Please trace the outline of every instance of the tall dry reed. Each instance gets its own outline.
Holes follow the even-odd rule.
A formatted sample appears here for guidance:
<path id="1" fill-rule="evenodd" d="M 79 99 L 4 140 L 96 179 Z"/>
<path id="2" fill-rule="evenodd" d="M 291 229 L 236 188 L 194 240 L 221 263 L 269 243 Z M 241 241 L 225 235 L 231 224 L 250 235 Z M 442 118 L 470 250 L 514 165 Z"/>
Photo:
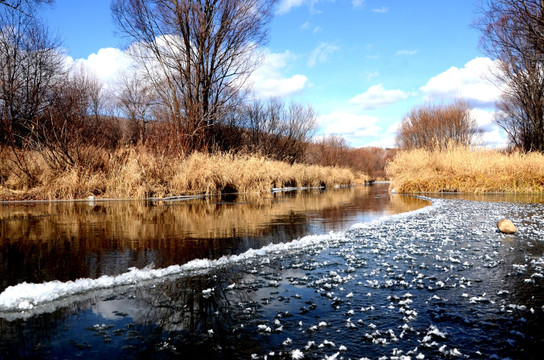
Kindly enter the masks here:
<path id="1" fill-rule="evenodd" d="M 303 187 L 345 185 L 364 180 L 365 176 L 346 169 L 299 164 L 291 165 L 283 162 L 269 160 L 263 157 L 246 155 L 194 153 L 190 155 L 178 155 L 162 154 L 150 150 L 144 146 L 126 146 L 113 151 L 90 147 L 81 153 L 86 154 L 77 165 L 60 169 L 52 169 L 38 152 L 27 151 L 24 155 L 28 163 L 32 164 L 33 177 L 32 181 L 14 165 L 13 155 L 8 151 L 1 152 L 0 177 L 0 199 L 6 200 L 25 199 L 67 199 L 86 198 L 90 195 L 101 198 L 139 198 L 235 192 L 247 193 L 268 191 L 275 187 Z"/>
<path id="2" fill-rule="evenodd" d="M 475 193 L 494 192 L 517 193 L 544 193 L 544 155 L 539 153 L 523 153 L 517 152 L 506 154 L 495 150 L 485 149 L 479 149 L 463 146 L 451 146 L 443 150 L 436 149 L 432 151 L 419 149 L 399 152 L 395 158 L 387 166 L 388 176 L 392 179 L 391 188 L 401 193 L 434 192 L 458 192 Z"/>

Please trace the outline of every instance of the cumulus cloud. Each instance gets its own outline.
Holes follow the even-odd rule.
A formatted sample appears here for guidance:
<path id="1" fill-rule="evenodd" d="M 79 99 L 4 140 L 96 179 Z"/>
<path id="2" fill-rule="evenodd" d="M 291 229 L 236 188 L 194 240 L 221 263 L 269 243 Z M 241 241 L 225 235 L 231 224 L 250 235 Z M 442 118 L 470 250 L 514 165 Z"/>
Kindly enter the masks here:
<path id="1" fill-rule="evenodd" d="M 462 68 L 452 67 L 445 71 L 433 77 L 423 86 L 419 89 L 425 94 L 424 100 L 431 101 L 442 99 L 452 99 L 456 97 L 460 97 L 468 100 L 473 106 L 482 107 L 492 107 L 500 95 L 500 89 L 488 79 L 493 68 L 497 66 L 496 61 L 483 57 L 478 57 L 466 63 Z"/>
<path id="2" fill-rule="evenodd" d="M 396 103 L 396 102 L 407 99 L 410 94 L 399 89 L 388 90 L 384 88 L 383 84 L 379 84 L 370 87 L 366 92 L 357 95 L 349 100 L 349 103 L 357 105 L 363 109 L 367 109 L 367 110 L 379 108 Z"/>
<path id="3" fill-rule="evenodd" d="M 252 88 L 255 98 L 281 97 L 290 95 L 302 91 L 308 84 L 308 78 L 298 73 L 287 78 L 284 74 L 288 64 L 295 60 L 295 56 L 288 51 L 281 53 L 273 53 L 267 49 L 262 52 L 264 60 L 260 67 L 250 76 L 248 83 Z"/>
<path id="4" fill-rule="evenodd" d="M 120 75 L 131 67 L 133 63 L 131 58 L 122 50 L 115 48 L 104 48 L 95 53 L 91 54 L 85 59 L 81 58 L 73 60 L 70 56 L 67 60 L 67 63 L 78 69 L 83 69 L 96 76 L 107 87 L 113 87 L 117 82 Z"/>
<path id="5" fill-rule="evenodd" d="M 507 145 L 507 140 L 502 131 L 493 121 L 496 115 L 496 110 L 490 110 L 474 108 L 470 110 L 470 114 L 476 121 L 477 125 L 482 131 L 480 141 L 484 146 L 492 148 L 505 148 Z"/>
<path id="6" fill-rule="evenodd" d="M 309 57 L 308 62 L 308 66 L 313 67 L 318 63 L 322 63 L 327 62 L 330 56 L 339 49 L 336 45 L 324 42 L 321 42 L 318 47 L 313 50 Z"/>

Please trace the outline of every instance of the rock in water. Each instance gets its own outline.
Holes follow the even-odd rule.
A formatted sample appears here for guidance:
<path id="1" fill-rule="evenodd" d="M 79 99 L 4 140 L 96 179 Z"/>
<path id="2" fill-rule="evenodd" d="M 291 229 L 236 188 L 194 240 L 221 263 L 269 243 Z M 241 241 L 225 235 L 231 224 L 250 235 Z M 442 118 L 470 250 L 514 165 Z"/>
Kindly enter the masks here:
<path id="1" fill-rule="evenodd" d="M 512 222 L 511 220 L 507 219 L 501 219 L 497 224 L 497 226 L 500 232 L 507 234 L 511 234 L 517 232 L 517 228 L 516 227 Z"/>

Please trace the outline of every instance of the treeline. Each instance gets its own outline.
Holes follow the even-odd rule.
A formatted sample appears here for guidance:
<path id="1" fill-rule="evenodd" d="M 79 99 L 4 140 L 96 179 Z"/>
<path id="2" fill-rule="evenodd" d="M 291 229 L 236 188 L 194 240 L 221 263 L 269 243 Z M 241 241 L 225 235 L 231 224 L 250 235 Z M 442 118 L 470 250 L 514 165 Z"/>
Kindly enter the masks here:
<path id="1" fill-rule="evenodd" d="M 387 175 L 385 170 L 387 163 L 393 159 L 397 153 L 397 149 L 386 149 L 375 147 L 370 147 L 354 148 L 349 146 L 343 137 L 336 136 L 329 136 L 313 141 L 307 145 L 306 161 L 311 164 L 326 166 L 338 166 L 348 168 L 365 174 L 374 180 L 387 180 Z"/>
<path id="2" fill-rule="evenodd" d="M 25 151 L 38 151 L 51 168 L 58 169 L 73 166 L 86 166 L 92 153 L 84 147 L 93 146 L 111 150 L 126 144 L 142 144 L 155 151 L 166 154 L 185 154 L 195 151 L 252 153 L 291 163 L 304 162 L 306 147 L 316 128 L 316 114 L 312 107 L 294 102 L 288 103 L 279 99 L 253 100 L 244 91 L 244 82 L 255 66 L 252 57 L 258 40 L 264 40 L 272 2 L 261 1 L 219 2 L 211 7 L 199 8 L 199 1 L 192 1 L 190 7 L 173 9 L 183 13 L 184 19 L 174 19 L 177 13 L 168 7 L 171 2 L 113 2 L 112 9 L 122 28 L 129 31 L 143 11 L 153 8 L 158 12 L 147 13 L 141 32 L 153 31 L 153 37 L 134 44 L 129 50 L 137 65 L 131 73 L 127 73 L 116 89 L 106 88 L 91 74 L 66 66 L 66 57 L 61 50 L 60 41 L 50 35 L 46 27 L 37 16 L 34 2 L 25 1 L 0 5 L 0 146 L 11 148 L 13 165 L 22 174 L 34 179 L 32 165 L 25 157 Z M 177 21 L 177 29 L 168 28 L 154 29 L 155 25 L 165 26 L 171 20 Z M 201 29 L 201 24 L 212 21 L 215 29 Z M 192 27 L 189 33 L 182 32 L 182 26 Z M 206 43 L 206 48 L 194 48 L 199 43 Z M 188 48 L 181 44 L 185 40 L 189 43 Z M 228 13 L 230 17 L 219 16 Z"/>

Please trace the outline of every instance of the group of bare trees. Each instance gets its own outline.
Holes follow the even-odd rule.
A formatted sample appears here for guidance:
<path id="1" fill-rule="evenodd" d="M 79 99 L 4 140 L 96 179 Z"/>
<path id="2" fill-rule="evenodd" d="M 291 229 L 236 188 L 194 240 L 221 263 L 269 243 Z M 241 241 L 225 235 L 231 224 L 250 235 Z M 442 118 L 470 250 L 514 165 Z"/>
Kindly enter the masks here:
<path id="1" fill-rule="evenodd" d="M 251 100 L 247 93 L 246 81 L 259 62 L 256 49 L 265 42 L 275 0 L 189 0 L 185 1 L 149 0 L 113 0 L 111 8 L 121 34 L 129 39 L 128 53 L 133 58 L 135 66 L 123 76 L 117 87 L 105 89 L 95 77 L 81 68 L 68 67 L 58 40 L 52 37 L 37 15 L 37 6 L 53 0 L 0 0 L 0 146 L 11 148 L 14 153 L 22 153 L 28 149 L 39 150 L 52 167 L 70 166 L 80 162 L 82 146 L 89 144 L 112 148 L 121 143 L 142 143 L 176 152 L 197 151 L 237 151 L 250 152 L 290 162 L 303 161 L 305 147 L 315 128 L 317 114 L 310 106 L 273 99 L 267 101 Z M 30 172 L 21 154 L 16 165 L 30 177 Z"/>
<path id="2" fill-rule="evenodd" d="M 463 145 L 472 145 L 480 131 L 474 118 L 470 113 L 470 108 L 467 101 L 460 99 L 456 99 L 452 103 L 430 104 L 415 107 L 409 111 L 402 121 L 398 130 L 396 140 L 396 144 L 399 148 L 406 149 L 423 148 L 428 150 L 437 149 L 446 149 L 450 144 Z"/>

